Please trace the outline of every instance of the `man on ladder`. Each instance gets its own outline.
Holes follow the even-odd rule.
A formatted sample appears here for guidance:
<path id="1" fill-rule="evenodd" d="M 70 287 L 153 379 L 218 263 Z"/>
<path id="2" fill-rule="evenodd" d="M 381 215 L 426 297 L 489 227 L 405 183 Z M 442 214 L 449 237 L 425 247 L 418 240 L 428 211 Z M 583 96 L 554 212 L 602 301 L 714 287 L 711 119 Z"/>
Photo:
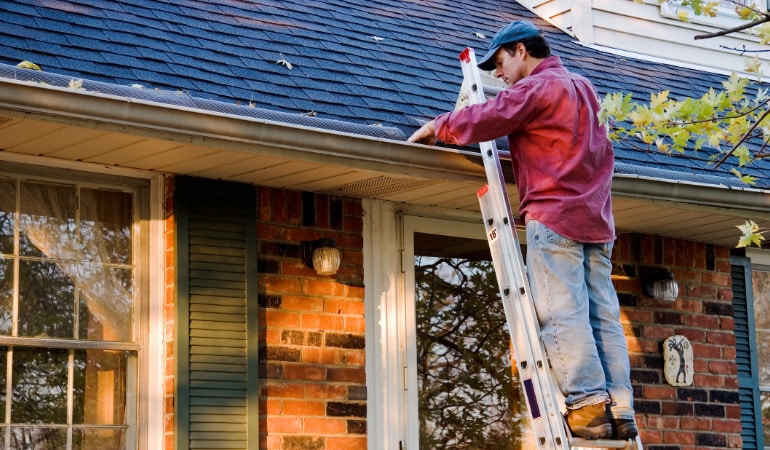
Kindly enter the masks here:
<path id="1" fill-rule="evenodd" d="M 635 421 L 627 346 L 619 318 L 619 304 L 610 276 L 612 268 L 610 258 L 615 234 L 610 192 L 614 161 L 614 153 L 605 126 L 597 120 L 600 107 L 595 87 L 588 80 L 565 69 L 558 56 L 551 56 L 549 44 L 531 22 L 516 21 L 501 29 L 494 37 L 488 51 L 478 64 L 481 70 L 491 70 L 509 86 L 491 100 L 441 115 L 424 125 L 409 138 L 410 142 L 434 144 L 436 140 L 462 145 L 492 141 L 503 136 L 508 137 L 516 184 L 520 195 L 520 214 L 526 225 L 527 249 L 527 274 L 541 335 L 554 377 L 563 396 L 567 411 L 566 421 L 572 434 L 586 440 L 634 440 L 638 433 Z"/>

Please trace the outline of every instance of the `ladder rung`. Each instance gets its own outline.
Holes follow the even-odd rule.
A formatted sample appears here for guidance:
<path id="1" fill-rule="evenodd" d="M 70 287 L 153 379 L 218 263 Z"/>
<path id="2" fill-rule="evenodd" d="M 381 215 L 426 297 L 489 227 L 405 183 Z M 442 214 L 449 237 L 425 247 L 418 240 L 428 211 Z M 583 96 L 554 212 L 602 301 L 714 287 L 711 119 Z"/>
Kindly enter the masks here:
<path id="1" fill-rule="evenodd" d="M 486 97 L 494 97 L 500 92 L 507 88 L 496 86 L 484 85 L 483 87 L 483 91 Z"/>
<path id="2" fill-rule="evenodd" d="M 629 449 L 634 448 L 636 444 L 633 440 L 608 440 L 604 439 L 596 440 L 588 440 L 580 438 L 569 438 L 570 448 L 574 450 L 582 448 L 603 449 Z"/>

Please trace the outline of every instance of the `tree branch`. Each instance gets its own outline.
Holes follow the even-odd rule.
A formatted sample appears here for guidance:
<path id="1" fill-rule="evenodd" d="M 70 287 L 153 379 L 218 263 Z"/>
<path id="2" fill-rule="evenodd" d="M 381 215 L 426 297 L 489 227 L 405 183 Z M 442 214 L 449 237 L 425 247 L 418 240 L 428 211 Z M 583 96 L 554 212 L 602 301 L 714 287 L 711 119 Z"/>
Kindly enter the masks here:
<path id="1" fill-rule="evenodd" d="M 752 22 L 745 24 L 732 28 L 712 33 L 703 34 L 694 36 L 695 40 L 707 39 L 722 36 L 754 27 L 763 23 L 770 22 L 770 15 L 766 13 L 763 13 L 763 17 Z"/>
<path id="2" fill-rule="evenodd" d="M 747 140 L 750 135 L 757 127 L 770 113 L 770 109 L 767 109 L 762 115 L 751 127 L 743 136 L 733 147 L 733 148 L 724 155 L 716 165 L 715 163 L 714 169 L 718 168 L 722 164 L 726 161 L 729 156 L 744 142 Z"/>

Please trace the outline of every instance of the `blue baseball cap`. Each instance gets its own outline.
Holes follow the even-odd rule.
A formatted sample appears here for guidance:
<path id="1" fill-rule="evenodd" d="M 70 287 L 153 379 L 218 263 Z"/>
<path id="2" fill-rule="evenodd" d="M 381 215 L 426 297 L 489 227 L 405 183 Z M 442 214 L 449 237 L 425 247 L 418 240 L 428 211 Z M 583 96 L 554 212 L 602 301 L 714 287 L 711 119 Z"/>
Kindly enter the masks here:
<path id="1" fill-rule="evenodd" d="M 493 58 L 502 45 L 520 41 L 527 38 L 535 37 L 540 35 L 540 31 L 532 22 L 517 20 L 499 30 L 492 39 L 489 50 L 477 64 L 480 69 L 488 71 L 495 68 L 495 64 Z"/>

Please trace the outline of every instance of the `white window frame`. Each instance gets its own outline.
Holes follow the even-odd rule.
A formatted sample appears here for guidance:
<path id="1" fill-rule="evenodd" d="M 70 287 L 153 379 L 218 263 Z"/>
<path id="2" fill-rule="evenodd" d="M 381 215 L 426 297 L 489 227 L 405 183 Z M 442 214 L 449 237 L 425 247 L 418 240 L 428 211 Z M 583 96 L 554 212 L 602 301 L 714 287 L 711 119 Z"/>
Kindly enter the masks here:
<path id="1" fill-rule="evenodd" d="M 757 265 L 766 267 L 770 267 L 770 251 L 766 250 L 759 249 L 753 248 L 746 248 L 746 255 L 750 260 L 752 265 Z M 770 392 L 770 386 L 766 386 L 760 385 L 758 389 L 762 392 Z M 770 442 L 764 442 L 764 449 L 770 449 Z M 756 296 L 754 296 L 755 300 L 756 302 Z M 753 350 L 756 352 L 756 349 Z"/>
<path id="2" fill-rule="evenodd" d="M 166 377 L 165 368 L 165 320 L 164 316 L 165 290 L 165 213 L 164 176 L 143 171 L 33 157 L 25 155 L 5 154 L 0 157 L 0 173 L 4 172 L 9 175 L 18 175 L 20 170 L 30 174 L 31 179 L 59 182 L 91 180 L 98 180 L 99 186 L 120 185 L 109 180 L 121 177 L 149 180 L 148 186 L 137 190 L 142 198 L 137 201 L 138 209 L 134 226 L 139 253 L 136 264 L 137 280 L 141 280 L 141 286 L 136 286 L 141 292 L 136 315 L 138 322 L 139 351 L 136 392 L 126 394 L 136 396 L 136 449 L 141 450 L 161 450 L 165 448 L 165 404 L 164 381 Z"/>
<path id="3" fill-rule="evenodd" d="M 692 23 L 711 26 L 722 29 L 727 29 L 747 24 L 746 20 L 740 18 L 733 9 L 725 6 L 719 6 L 717 16 L 713 17 L 702 15 L 695 15 L 691 6 L 681 6 L 681 0 L 669 0 L 660 3 L 660 13 L 662 17 L 673 19 L 680 21 L 677 14 L 679 10 L 684 10 L 688 12 L 688 21 Z M 764 2 L 758 6 L 763 10 L 768 10 Z"/>

